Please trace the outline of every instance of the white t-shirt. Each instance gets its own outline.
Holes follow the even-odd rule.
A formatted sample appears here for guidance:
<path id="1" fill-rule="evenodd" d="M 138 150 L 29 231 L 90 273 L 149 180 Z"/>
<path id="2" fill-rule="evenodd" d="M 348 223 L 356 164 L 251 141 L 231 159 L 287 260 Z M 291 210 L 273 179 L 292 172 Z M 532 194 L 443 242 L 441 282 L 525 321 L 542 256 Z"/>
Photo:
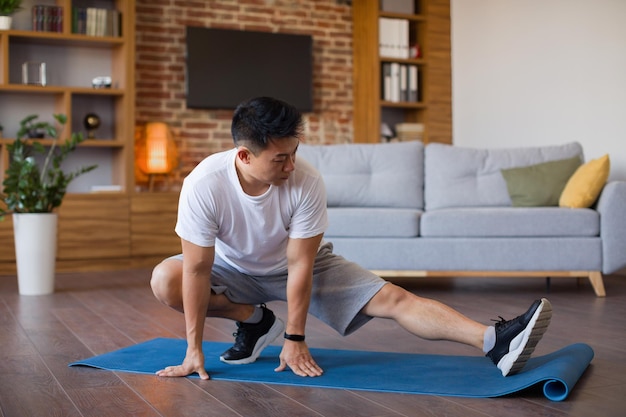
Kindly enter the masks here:
<path id="1" fill-rule="evenodd" d="M 236 172 L 235 161 L 237 150 L 233 149 L 211 155 L 198 164 L 184 180 L 180 196 L 176 232 L 181 238 L 202 247 L 215 246 L 216 255 L 241 272 L 251 275 L 267 275 L 283 273 L 287 270 L 286 250 L 288 238 L 308 238 L 324 233 L 328 225 L 326 205 L 326 193 L 322 177 L 310 164 L 303 160 L 296 159 L 295 169 L 282 186 L 271 186 L 262 196 L 250 196 L 243 191 Z"/>

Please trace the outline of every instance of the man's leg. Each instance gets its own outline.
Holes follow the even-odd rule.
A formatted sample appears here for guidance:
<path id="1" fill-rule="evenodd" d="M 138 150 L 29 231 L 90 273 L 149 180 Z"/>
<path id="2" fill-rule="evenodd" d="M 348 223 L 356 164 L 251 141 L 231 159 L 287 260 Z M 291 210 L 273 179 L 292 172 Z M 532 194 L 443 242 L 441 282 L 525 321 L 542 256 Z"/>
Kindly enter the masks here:
<path id="1" fill-rule="evenodd" d="M 386 284 L 363 308 L 363 313 L 375 317 L 389 318 L 395 320 L 408 331 L 424 339 L 455 341 L 482 349 L 492 360 L 505 376 L 520 372 L 549 325 L 552 310 L 549 301 L 545 299 L 535 301 L 527 312 L 510 321 L 501 320 L 493 327 L 485 326 L 466 317 L 440 302 L 419 297 L 393 284 Z"/>
<path id="2" fill-rule="evenodd" d="M 153 292 L 156 298 L 164 304 L 180 312 L 183 312 L 182 287 L 182 261 L 175 259 L 166 259 L 156 266 L 153 271 L 150 283 Z M 232 303 L 226 296 L 212 292 L 207 313 L 207 317 L 218 317 L 242 322 L 248 319 L 253 313 L 255 308 L 253 305 Z"/>
<path id="3" fill-rule="evenodd" d="M 462 343 L 482 349 L 485 331 L 487 327 L 468 318 L 449 307 L 437 301 L 416 296 L 410 292 L 396 285 L 389 283 L 378 292 L 363 309 L 363 313 L 373 317 L 393 319 L 405 329 L 415 335 L 425 339 L 434 340 L 448 340 Z"/>
<path id="4" fill-rule="evenodd" d="M 280 319 L 276 318 L 273 312 L 263 305 L 257 306 L 232 302 L 223 294 L 212 292 L 206 316 L 236 320 L 237 328 L 235 344 L 219 357 L 223 362 L 231 364 L 242 364 L 254 362 L 258 357 L 263 349 L 284 332 L 284 325 Z M 182 260 L 169 258 L 163 261 L 154 268 L 151 280 L 151 287 L 156 298 L 164 304 L 178 311 L 183 312 L 182 286 Z"/>

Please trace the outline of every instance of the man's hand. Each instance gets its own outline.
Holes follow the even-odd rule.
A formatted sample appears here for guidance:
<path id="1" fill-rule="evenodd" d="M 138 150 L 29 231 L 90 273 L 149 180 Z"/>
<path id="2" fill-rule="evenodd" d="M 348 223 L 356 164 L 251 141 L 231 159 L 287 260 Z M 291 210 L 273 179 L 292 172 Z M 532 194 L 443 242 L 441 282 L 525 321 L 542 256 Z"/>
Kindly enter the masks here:
<path id="1" fill-rule="evenodd" d="M 169 366 L 164 369 L 157 371 L 155 375 L 162 377 L 184 377 L 196 372 L 202 380 L 206 380 L 210 379 L 209 375 L 204 367 L 204 354 L 200 351 L 192 352 L 188 351 L 186 357 L 181 365 L 173 366 Z"/>
<path id="2" fill-rule="evenodd" d="M 285 340 L 280 356 L 280 366 L 274 370 L 280 372 L 286 369 L 287 365 L 297 376 L 310 377 L 322 376 L 323 371 L 316 363 L 312 357 L 305 342 L 296 342 L 288 340 Z"/>

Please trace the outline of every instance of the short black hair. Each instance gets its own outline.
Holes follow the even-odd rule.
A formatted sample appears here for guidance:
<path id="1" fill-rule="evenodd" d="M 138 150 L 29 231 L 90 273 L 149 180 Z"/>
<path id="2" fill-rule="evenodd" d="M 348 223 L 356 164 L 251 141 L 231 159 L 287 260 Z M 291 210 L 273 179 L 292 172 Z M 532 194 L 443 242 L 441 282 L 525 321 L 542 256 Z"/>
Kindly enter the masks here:
<path id="1" fill-rule="evenodd" d="M 293 106 L 281 100 L 269 97 L 257 97 L 241 103 L 236 107 L 233 117 L 231 127 L 231 133 L 236 146 L 243 144 L 249 148 L 252 153 L 257 154 L 266 149 L 271 140 L 285 138 L 300 138 L 303 132 L 303 122 L 301 113 Z"/>

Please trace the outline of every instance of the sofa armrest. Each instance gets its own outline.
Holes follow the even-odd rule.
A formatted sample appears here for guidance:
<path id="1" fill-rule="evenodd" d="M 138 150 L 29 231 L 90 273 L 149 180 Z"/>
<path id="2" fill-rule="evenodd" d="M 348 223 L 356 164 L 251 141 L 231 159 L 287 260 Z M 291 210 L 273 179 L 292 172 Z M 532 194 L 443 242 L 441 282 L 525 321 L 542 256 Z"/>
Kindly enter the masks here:
<path id="1" fill-rule="evenodd" d="M 600 214 L 601 221 L 600 230 L 600 234 L 602 239 L 603 267 L 603 273 L 609 274 L 626 267 L 626 181 L 612 181 L 607 183 L 602 192 L 597 203 L 597 210 Z"/>

